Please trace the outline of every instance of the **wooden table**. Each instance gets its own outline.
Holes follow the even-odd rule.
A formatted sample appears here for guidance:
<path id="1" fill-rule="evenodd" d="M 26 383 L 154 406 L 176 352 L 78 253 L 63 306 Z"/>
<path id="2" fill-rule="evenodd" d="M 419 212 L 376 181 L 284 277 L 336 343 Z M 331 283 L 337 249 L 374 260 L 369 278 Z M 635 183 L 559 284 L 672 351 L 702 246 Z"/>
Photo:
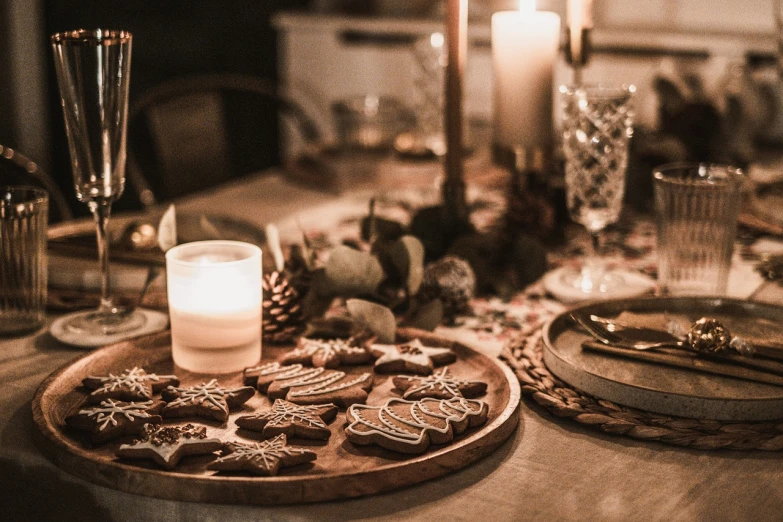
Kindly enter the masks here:
<path id="1" fill-rule="evenodd" d="M 783 518 L 783 456 L 779 453 L 689 450 L 602 434 L 567 420 L 556 419 L 528 400 L 522 404 L 521 423 L 515 434 L 493 454 L 478 463 L 439 479 L 394 492 L 352 500 L 296 506 L 264 507 L 194 504 L 159 500 L 98 487 L 69 475 L 45 459 L 33 443 L 36 432 L 32 419 L 30 402 L 37 385 L 51 372 L 84 352 L 63 346 L 43 331 L 26 337 L 0 340 L 0 518 L 7 520 L 260 520 L 412 519 L 419 520 L 525 520 L 770 520 Z M 185 199 L 179 207 L 232 215 L 261 223 L 332 201 L 336 197 L 289 183 L 277 173 L 235 183 L 210 194 Z M 783 293 L 772 285 L 756 294 L 765 300 L 783 302 Z"/>

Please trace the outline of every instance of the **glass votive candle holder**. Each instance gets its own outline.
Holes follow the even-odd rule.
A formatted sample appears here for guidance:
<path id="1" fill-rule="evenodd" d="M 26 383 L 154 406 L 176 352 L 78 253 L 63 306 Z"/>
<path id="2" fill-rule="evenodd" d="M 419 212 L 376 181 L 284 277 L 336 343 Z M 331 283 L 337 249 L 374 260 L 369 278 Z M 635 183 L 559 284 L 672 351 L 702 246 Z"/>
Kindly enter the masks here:
<path id="1" fill-rule="evenodd" d="M 168 297 L 172 339 L 172 354 L 174 362 L 178 367 L 196 373 L 221 374 L 236 372 L 258 363 L 261 357 L 262 253 L 260 248 L 251 244 L 233 241 L 201 241 L 179 245 L 169 250 L 166 255 Z"/>

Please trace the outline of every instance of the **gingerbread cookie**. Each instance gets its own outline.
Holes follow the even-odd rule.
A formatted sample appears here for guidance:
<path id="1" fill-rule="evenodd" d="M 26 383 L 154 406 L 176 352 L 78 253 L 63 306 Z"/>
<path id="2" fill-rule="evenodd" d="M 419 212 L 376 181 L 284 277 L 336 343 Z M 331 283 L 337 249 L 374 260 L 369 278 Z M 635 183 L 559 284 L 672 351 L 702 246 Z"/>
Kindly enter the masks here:
<path id="1" fill-rule="evenodd" d="M 470 381 L 455 379 L 447 368 L 445 367 L 428 376 L 410 376 L 398 375 L 391 380 L 396 388 L 404 392 L 403 399 L 410 400 L 417 400 L 425 398 L 448 399 L 455 397 L 475 398 L 486 393 L 487 384 L 480 381 Z"/>
<path id="2" fill-rule="evenodd" d="M 255 389 L 247 386 L 234 389 L 228 389 L 219 385 L 215 378 L 210 381 L 196 386 L 184 388 L 169 386 L 162 393 L 163 399 L 167 402 L 162 411 L 163 417 L 184 417 L 197 416 L 224 422 L 228 419 L 230 409 L 240 406 L 254 395 Z"/>
<path id="3" fill-rule="evenodd" d="M 338 408 L 333 404 L 301 406 L 282 399 L 276 399 L 271 410 L 237 418 L 235 423 L 240 427 L 259 432 L 266 438 L 278 435 L 282 433 L 290 437 L 295 436 L 309 439 L 324 440 L 328 439 L 331 433 L 325 424 L 332 421 L 336 416 Z"/>
<path id="4" fill-rule="evenodd" d="M 301 364 L 283 365 L 278 362 L 271 362 L 258 366 L 246 368 L 243 373 L 243 381 L 246 386 L 255 386 L 261 393 L 266 393 L 272 382 L 277 379 L 284 379 L 302 376 L 319 372 L 314 368 L 306 368 Z"/>
<path id="5" fill-rule="evenodd" d="M 208 469 L 220 471 L 245 471 L 256 475 L 271 476 L 277 475 L 281 468 L 316 460 L 316 453 L 310 450 L 287 447 L 286 435 L 281 434 L 271 439 L 256 443 L 249 444 L 234 442 L 230 442 L 225 445 L 224 450 L 227 454 L 219 458 L 208 466 Z"/>
<path id="6" fill-rule="evenodd" d="M 116 375 L 111 373 L 103 377 L 89 376 L 82 380 L 84 386 L 92 391 L 88 399 L 89 403 L 97 404 L 107 399 L 127 402 L 152 400 L 153 394 L 170 385 L 177 386 L 180 380 L 174 375 L 165 375 L 147 374 L 143 368 L 135 367 Z"/>
<path id="7" fill-rule="evenodd" d="M 320 339 L 303 337 L 299 339 L 298 347 L 281 358 L 282 364 L 301 364 L 334 369 L 342 365 L 354 365 L 367 363 L 372 360 L 372 354 L 363 346 L 359 345 L 355 339 Z"/>
<path id="8" fill-rule="evenodd" d="M 372 376 L 368 371 L 358 375 L 347 375 L 344 371 L 328 370 L 321 368 L 304 368 L 294 372 L 281 372 L 267 388 L 267 394 L 270 399 L 285 399 L 298 405 L 316 405 L 330 403 L 346 408 L 353 404 L 365 402 L 374 382 Z"/>
<path id="9" fill-rule="evenodd" d="M 148 459 L 167 469 L 174 469 L 182 457 L 193 455 L 203 455 L 215 452 L 222 448 L 223 444 L 218 438 L 207 438 L 206 427 L 196 427 L 192 425 L 164 427 L 145 424 L 139 439 L 134 441 L 130 444 L 123 444 L 116 452 L 117 456 L 130 459 Z"/>
<path id="10" fill-rule="evenodd" d="M 145 424 L 162 424 L 162 418 L 157 414 L 163 403 L 150 401 L 138 402 L 124 402 L 108 399 L 95 406 L 82 407 L 76 414 L 67 417 L 65 421 L 68 426 L 78 430 L 87 432 L 91 442 L 95 444 L 103 443 L 127 435 L 140 434 Z"/>
<path id="11" fill-rule="evenodd" d="M 428 347 L 423 345 L 418 338 L 406 343 L 394 345 L 387 345 L 375 344 L 371 345 L 370 350 L 374 356 L 378 358 L 375 363 L 375 371 L 380 373 L 405 372 L 426 375 L 431 374 L 434 367 L 456 361 L 456 355 L 450 348 Z"/>
<path id="12" fill-rule="evenodd" d="M 457 397 L 450 399 L 433 399 L 427 398 L 417 401 L 409 401 L 394 398 L 388 399 L 383 406 L 352 405 L 345 414 L 349 423 L 345 429 L 346 439 L 360 446 L 374 444 L 390 450 L 402 453 L 416 454 L 425 452 L 431 444 L 444 444 L 452 441 L 454 436 L 464 432 L 467 428 L 483 424 L 487 419 L 488 407 L 484 402 Z"/>

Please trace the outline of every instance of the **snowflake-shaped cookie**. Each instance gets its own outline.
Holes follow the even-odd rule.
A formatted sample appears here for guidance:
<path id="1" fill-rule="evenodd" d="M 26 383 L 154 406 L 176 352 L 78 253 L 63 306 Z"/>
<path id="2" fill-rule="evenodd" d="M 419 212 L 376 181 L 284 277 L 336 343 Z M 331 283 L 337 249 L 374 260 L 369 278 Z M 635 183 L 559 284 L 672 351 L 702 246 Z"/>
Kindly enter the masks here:
<path id="1" fill-rule="evenodd" d="M 240 427 L 259 432 L 266 438 L 282 434 L 310 439 L 324 440 L 328 439 L 331 433 L 325 423 L 330 422 L 335 418 L 338 408 L 332 404 L 302 406 L 282 399 L 276 399 L 271 410 L 237 418 L 235 423 Z"/>
<path id="2" fill-rule="evenodd" d="M 78 430 L 88 432 L 91 442 L 99 444 L 127 435 L 134 435 L 140 433 L 145 424 L 159 424 L 163 421 L 157 413 L 160 403 L 156 404 L 152 401 L 136 402 L 122 402 L 108 399 L 95 406 L 86 407 L 65 419 L 67 425 Z"/>
<path id="3" fill-rule="evenodd" d="M 185 388 L 169 386 L 162 393 L 163 398 L 167 403 L 161 412 L 164 417 L 181 417 L 198 416 L 225 422 L 228 418 L 230 409 L 242 405 L 254 395 L 255 389 L 247 386 L 234 389 L 228 389 L 219 385 L 216 379 L 212 379 L 207 383 Z"/>
<path id="4" fill-rule="evenodd" d="M 130 459 L 150 459 L 166 469 L 174 469 L 183 456 L 200 455 L 209 454 L 221 449 L 223 445 L 218 438 L 207 438 L 205 426 L 197 427 L 192 425 L 164 427 L 147 424 L 143 428 L 141 437 L 130 444 L 123 444 L 116 452 L 117 456 Z"/>
<path id="5" fill-rule="evenodd" d="M 379 373 L 405 372 L 426 375 L 431 374 L 435 365 L 441 365 L 450 363 L 456 360 L 456 355 L 450 348 L 428 347 L 423 345 L 419 339 L 414 340 L 403 344 L 391 345 L 374 344 L 369 348 L 373 355 L 378 358 L 375 363 L 375 371 Z"/>
<path id="6" fill-rule="evenodd" d="M 284 364 L 302 364 L 328 368 L 336 368 L 342 364 L 350 365 L 363 364 L 371 360 L 372 356 L 364 346 L 356 346 L 353 339 L 318 339 L 301 337 L 297 348 L 283 356 L 280 361 Z"/>
<path id="7" fill-rule="evenodd" d="M 428 376 L 407 376 L 401 375 L 395 376 L 392 380 L 395 387 L 403 392 L 403 399 L 410 400 L 422 399 L 427 397 L 439 399 L 450 399 L 454 397 L 461 397 L 474 398 L 486 393 L 487 384 L 480 381 L 472 381 L 460 380 L 453 377 L 448 368 L 445 367 Z"/>
<path id="8" fill-rule="evenodd" d="M 121 373 L 116 375 L 111 373 L 104 377 L 89 376 L 82 380 L 84 386 L 92 391 L 88 398 L 89 402 L 97 404 L 104 400 L 110 399 L 130 402 L 152 400 L 153 394 L 170 385 L 178 385 L 180 380 L 174 375 L 164 375 L 148 374 L 143 368 L 135 367 L 131 369 L 126 369 Z"/>
<path id="9" fill-rule="evenodd" d="M 316 453 L 310 450 L 287 447 L 286 442 L 286 435 L 280 434 L 273 438 L 257 443 L 248 444 L 236 442 L 227 443 L 224 450 L 229 453 L 219 458 L 207 467 L 212 470 L 223 471 L 246 471 L 252 474 L 270 476 L 277 475 L 281 467 L 287 467 L 316 460 Z"/>

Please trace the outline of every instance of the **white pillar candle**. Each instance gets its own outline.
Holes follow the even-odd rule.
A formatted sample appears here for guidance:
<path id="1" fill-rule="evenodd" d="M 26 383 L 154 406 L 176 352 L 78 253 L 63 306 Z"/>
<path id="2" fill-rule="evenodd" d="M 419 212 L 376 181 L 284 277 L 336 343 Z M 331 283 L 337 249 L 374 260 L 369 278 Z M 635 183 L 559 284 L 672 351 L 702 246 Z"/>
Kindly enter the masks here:
<path id="1" fill-rule="evenodd" d="M 183 369 L 198 373 L 220 374 L 234 372 L 258 363 L 261 357 L 262 252 L 256 245 L 232 241 L 202 241 L 179 245 L 166 252 L 168 298 L 172 336 L 172 353 L 175 364 Z"/>
<path id="2" fill-rule="evenodd" d="M 554 66 L 559 47 L 560 19 L 557 14 L 550 12 L 536 12 L 534 0 L 520 0 L 520 11 L 504 11 L 493 14 L 491 24 L 492 55 L 495 86 L 494 99 L 494 135 L 495 145 L 512 150 L 520 149 L 549 151 L 552 147 L 553 78 Z"/>

